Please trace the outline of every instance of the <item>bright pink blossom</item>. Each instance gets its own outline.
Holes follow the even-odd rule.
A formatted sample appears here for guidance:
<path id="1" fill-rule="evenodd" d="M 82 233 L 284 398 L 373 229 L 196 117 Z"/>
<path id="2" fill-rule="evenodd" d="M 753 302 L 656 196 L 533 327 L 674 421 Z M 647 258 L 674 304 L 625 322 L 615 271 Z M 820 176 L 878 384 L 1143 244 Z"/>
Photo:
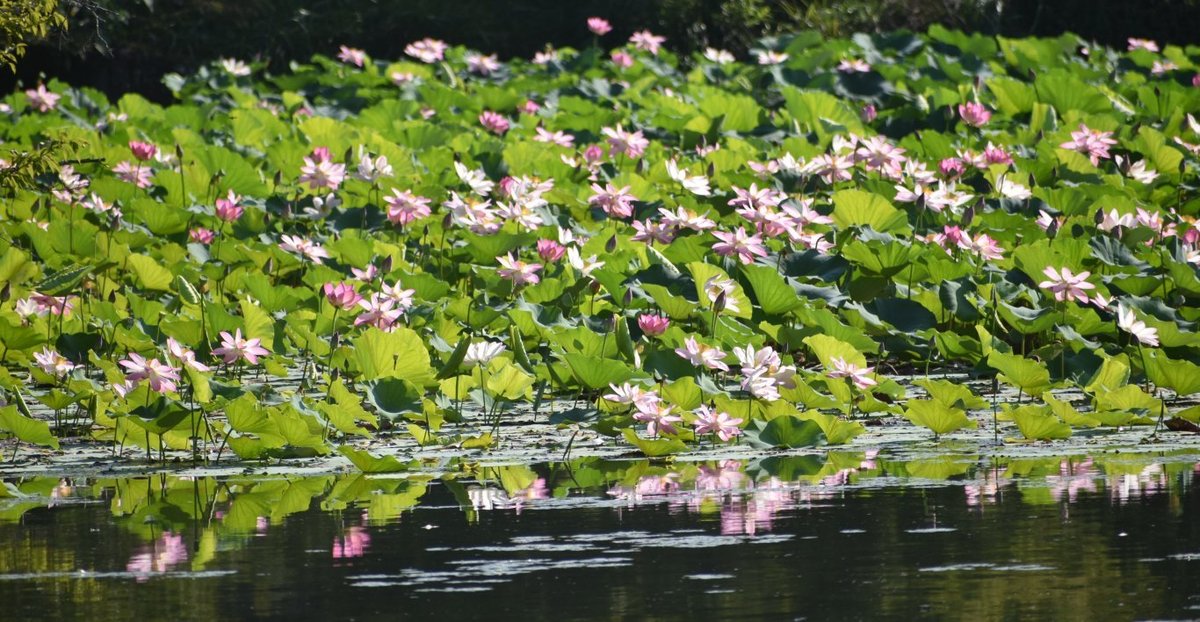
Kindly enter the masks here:
<path id="1" fill-rule="evenodd" d="M 252 365 L 256 365 L 261 357 L 268 355 L 270 351 L 262 346 L 259 338 L 244 339 L 239 328 L 234 335 L 224 331 L 220 333 L 222 340 L 222 347 L 213 349 L 212 353 L 217 356 L 222 357 L 224 364 L 232 364 L 240 358 Z"/>
<path id="2" fill-rule="evenodd" d="M 602 36 L 608 33 L 612 30 L 612 26 L 606 19 L 599 17 L 591 17 L 587 19 L 587 27 L 592 33 L 598 36 Z"/>

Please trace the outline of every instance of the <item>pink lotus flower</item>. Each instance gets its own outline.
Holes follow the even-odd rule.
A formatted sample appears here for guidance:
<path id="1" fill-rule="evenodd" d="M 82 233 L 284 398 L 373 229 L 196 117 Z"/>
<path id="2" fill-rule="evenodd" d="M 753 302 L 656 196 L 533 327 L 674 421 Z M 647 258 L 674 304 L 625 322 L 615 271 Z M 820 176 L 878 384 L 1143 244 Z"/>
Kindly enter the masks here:
<path id="1" fill-rule="evenodd" d="M 337 58 L 343 62 L 348 64 L 352 64 L 360 68 L 364 66 L 366 59 L 366 53 L 362 50 L 343 45 L 339 47 L 339 52 Z"/>
<path id="2" fill-rule="evenodd" d="M 44 315 L 48 314 L 62 316 L 69 314 L 73 308 L 70 296 L 55 296 L 43 294 L 36 292 L 31 292 L 29 299 L 36 304 L 39 310 L 39 315 Z"/>
<path id="3" fill-rule="evenodd" d="M 127 358 L 119 361 L 119 365 L 127 369 L 126 380 L 133 382 L 148 380 L 151 390 L 162 393 L 176 390 L 175 382 L 179 380 L 179 370 L 163 363 L 156 359 L 149 360 L 137 353 L 130 352 Z"/>
<path id="4" fill-rule="evenodd" d="M 615 128 L 603 127 L 600 132 L 607 138 L 610 149 L 610 155 L 622 154 L 630 158 L 640 158 L 649 144 L 649 140 L 645 138 L 640 130 L 629 132 L 623 130 L 620 124 Z"/>
<path id="5" fill-rule="evenodd" d="M 348 310 L 353 309 L 362 298 L 354 289 L 353 285 L 345 282 L 339 283 L 334 283 L 330 282 L 323 285 L 323 292 L 326 298 L 333 306 L 343 310 Z"/>
<path id="6" fill-rule="evenodd" d="M 167 343 L 167 350 L 169 354 L 179 360 L 181 364 L 190 367 L 196 371 L 207 372 L 211 370 L 210 367 L 197 361 L 196 356 L 193 350 L 187 348 L 173 338 L 168 338 Z"/>
<path id="7" fill-rule="evenodd" d="M 722 256 L 735 256 L 744 264 L 750 264 L 754 262 L 756 257 L 766 257 L 768 253 L 759 234 L 748 235 L 743 227 L 739 227 L 734 231 L 730 233 L 715 231 L 711 234 L 721 241 L 713 245 L 712 250 Z"/>
<path id="8" fill-rule="evenodd" d="M 971 250 L 978 253 L 983 259 L 991 261 L 997 261 L 1003 259 L 1004 250 L 996 240 L 984 233 L 980 233 L 970 244 Z"/>
<path id="9" fill-rule="evenodd" d="M 843 73 L 865 73 L 871 71 L 871 65 L 866 61 L 859 59 L 842 59 L 836 67 L 836 70 Z"/>
<path id="10" fill-rule="evenodd" d="M 426 38 L 419 41 L 408 44 L 404 50 L 406 54 L 428 64 L 436 63 L 444 59 L 444 53 L 448 49 L 448 45 L 442 41 L 430 38 Z"/>
<path id="11" fill-rule="evenodd" d="M 661 335 L 667 330 L 670 325 L 670 319 L 665 316 L 654 314 L 640 314 L 638 317 L 638 325 L 645 335 L 650 336 L 657 336 Z"/>
<path id="12" fill-rule="evenodd" d="M 402 192 L 398 189 L 392 189 L 393 196 L 384 198 L 387 205 L 387 217 L 390 222 L 404 226 L 419 219 L 427 217 L 431 214 L 430 199 L 425 197 L 413 194 L 409 189 Z"/>
<path id="13" fill-rule="evenodd" d="M 945 158 L 939 162 L 938 168 L 943 177 L 950 179 L 956 179 L 965 173 L 966 167 L 964 162 L 958 158 Z"/>
<path id="14" fill-rule="evenodd" d="M 465 59 L 468 71 L 483 76 L 488 76 L 499 70 L 501 66 L 496 55 L 484 55 L 472 53 L 467 55 Z"/>
<path id="15" fill-rule="evenodd" d="M 826 373 L 831 378 L 850 378 L 856 387 L 863 390 L 876 385 L 877 381 L 869 376 L 873 371 L 873 367 L 858 368 L 857 364 L 848 362 L 843 357 L 834 357 L 829 360 L 834 368 Z"/>
<path id="16" fill-rule="evenodd" d="M 663 244 L 668 244 L 673 241 L 675 234 L 675 228 L 665 223 L 658 223 L 646 218 L 644 221 L 633 221 L 632 225 L 635 230 L 635 234 L 631 237 L 631 241 L 640 242 L 651 246 L 656 242 Z"/>
<path id="17" fill-rule="evenodd" d="M 369 299 L 360 299 L 357 304 L 365 311 L 355 318 L 354 326 L 370 325 L 385 331 L 390 330 L 403 314 L 403 310 L 399 309 L 395 300 L 379 293 L 373 293 Z"/>
<path id="18" fill-rule="evenodd" d="M 510 127 L 509 121 L 503 116 L 495 112 L 485 110 L 478 118 L 481 125 L 486 129 L 496 134 L 501 135 L 508 131 Z"/>
<path id="19" fill-rule="evenodd" d="M 647 424 L 646 430 L 648 434 L 656 437 L 662 433 L 676 434 L 677 430 L 673 425 L 682 421 L 682 417 L 672 413 L 673 407 L 669 404 L 661 402 L 650 403 L 643 401 L 634 403 L 635 409 L 633 419 Z"/>
<path id="20" fill-rule="evenodd" d="M 959 114 L 963 121 L 969 125 L 976 127 L 980 127 L 986 124 L 990 119 L 992 113 L 984 105 L 974 102 L 969 102 L 958 105 L 958 110 Z"/>
<path id="21" fill-rule="evenodd" d="M 525 114 L 534 115 L 542 108 L 536 101 L 530 99 L 525 101 L 524 103 L 519 106 L 519 111 Z"/>
<path id="22" fill-rule="evenodd" d="M 873 122 L 877 118 L 878 114 L 877 107 L 873 104 L 865 104 L 860 112 L 860 116 L 864 122 L 869 123 Z"/>
<path id="23" fill-rule="evenodd" d="M 497 270 L 497 274 L 503 278 L 510 279 L 513 283 L 514 287 L 518 287 L 525 284 L 534 284 L 538 283 L 540 279 L 536 273 L 542 269 L 542 264 L 532 263 L 516 260 L 511 252 L 506 255 L 497 259 L 502 267 Z"/>
<path id="24" fill-rule="evenodd" d="M 587 19 L 587 27 L 592 33 L 598 36 L 602 36 L 608 33 L 612 30 L 612 26 L 606 19 L 599 17 L 591 17 Z"/>
<path id="25" fill-rule="evenodd" d="M 327 147 L 317 147 L 309 157 L 302 158 L 304 163 L 300 170 L 301 174 L 297 182 L 302 184 L 307 183 L 310 189 L 315 190 L 325 189 L 336 190 L 344 180 L 346 173 L 345 165 L 333 162 Z"/>
<path id="26" fill-rule="evenodd" d="M 541 127 L 537 127 L 535 131 L 534 141 L 545 143 L 549 143 L 568 148 L 572 147 L 574 143 L 574 136 L 558 130 L 551 132 Z"/>
<path id="27" fill-rule="evenodd" d="M 1081 272 L 1077 275 L 1073 274 L 1070 269 L 1065 267 L 1058 271 L 1051 267 L 1046 267 L 1043 272 L 1049 279 L 1039 283 L 1039 287 L 1048 289 L 1053 293 L 1056 300 L 1061 301 L 1075 300 L 1086 304 L 1088 300 L 1087 291 L 1096 287 L 1085 279 L 1091 274 L 1087 271 Z"/>
<path id="28" fill-rule="evenodd" d="M 601 208 L 608 216 L 616 218 L 627 218 L 633 215 L 633 202 L 637 200 L 635 196 L 629 193 L 630 187 L 626 186 L 618 189 L 608 182 L 604 188 L 594 183 L 590 185 L 594 193 L 588 199 L 589 204 Z"/>
<path id="29" fill-rule="evenodd" d="M 561 259 L 566 252 L 566 248 L 555 240 L 543 239 L 537 242 L 537 252 L 543 261 L 550 262 L 555 262 Z"/>
<path id="30" fill-rule="evenodd" d="M 697 342 L 693 335 L 685 339 L 683 348 L 677 348 L 675 352 L 694 366 L 728 371 L 728 366 L 721 361 L 726 357 L 726 353 L 715 347 Z"/>
<path id="31" fill-rule="evenodd" d="M 123 161 L 111 170 L 120 180 L 134 184 L 139 188 L 149 188 L 152 184 L 151 180 L 152 170 L 148 167 L 143 167 L 139 165 L 135 165 L 127 161 Z"/>
<path id="32" fill-rule="evenodd" d="M 1157 347 L 1159 344 L 1157 329 L 1153 327 L 1149 327 L 1145 322 L 1138 320 L 1136 315 L 1132 309 L 1122 304 L 1118 307 L 1118 327 L 1134 336 L 1141 344 L 1152 347 Z"/>
<path id="33" fill-rule="evenodd" d="M 195 242 L 207 245 L 212 243 L 215 238 L 215 232 L 209 229 L 201 227 L 197 227 L 189 230 L 189 239 Z"/>
<path id="34" fill-rule="evenodd" d="M 1073 150 L 1087 155 L 1094 166 L 1098 166 L 1100 160 L 1110 158 L 1109 147 L 1117 144 L 1116 140 L 1112 138 L 1113 132 L 1094 130 L 1089 129 L 1085 124 L 1081 123 L 1078 131 L 1070 133 L 1072 140 L 1061 144 L 1061 148 Z"/>
<path id="35" fill-rule="evenodd" d="M 137 141 L 130 141 L 128 145 L 134 157 L 140 161 L 152 160 L 157 152 L 157 147 L 153 144 Z"/>
<path id="36" fill-rule="evenodd" d="M 260 338 L 244 339 L 239 328 L 234 335 L 224 331 L 220 333 L 222 340 L 222 347 L 213 349 L 212 354 L 222 357 L 224 364 L 231 364 L 241 358 L 251 365 L 256 365 L 261 357 L 269 355 L 270 351 L 262 346 Z"/>
<path id="37" fill-rule="evenodd" d="M 1128 51 L 1132 51 L 1140 49 L 1156 53 L 1160 51 L 1157 43 L 1153 40 L 1131 37 L 1127 39 L 1128 47 Z"/>
<path id="38" fill-rule="evenodd" d="M 380 286 L 380 294 L 385 298 L 394 302 L 397 308 L 403 313 L 413 306 L 415 291 L 414 289 L 404 289 L 398 280 L 395 284 L 390 286 L 384 283 Z"/>
<path id="39" fill-rule="evenodd" d="M 739 426 L 744 420 L 740 418 L 733 418 L 728 413 L 718 411 L 711 407 L 703 405 L 693 411 L 697 418 L 692 422 L 697 436 L 705 434 L 714 434 L 723 442 L 727 442 L 733 438 L 742 434 L 742 430 Z"/>
<path id="40" fill-rule="evenodd" d="M 628 68 L 632 66 L 634 62 L 634 58 L 629 54 L 620 50 L 613 50 L 610 55 L 611 61 L 620 68 Z"/>
<path id="41" fill-rule="evenodd" d="M 666 41 L 665 37 L 655 35 L 646 29 L 641 31 L 635 32 L 628 41 L 638 49 L 646 51 L 653 55 L 657 55 L 661 45 Z"/>
<path id="42" fill-rule="evenodd" d="M 67 359 L 55 350 L 47 346 L 42 351 L 33 353 L 33 357 L 37 365 L 43 372 L 56 377 L 64 377 L 78 366 Z"/>
<path id="43" fill-rule="evenodd" d="M 244 208 L 237 203 L 238 198 L 231 190 L 229 198 L 217 198 L 216 202 L 215 214 L 221 220 L 227 222 L 233 222 L 240 218 L 244 212 Z"/>
<path id="44" fill-rule="evenodd" d="M 604 395 L 602 399 L 618 404 L 647 404 L 651 405 L 660 402 L 660 397 L 652 390 L 647 390 L 640 386 L 631 384 L 627 382 L 620 386 L 610 383 L 610 388 L 612 393 Z"/>
<path id="45" fill-rule="evenodd" d="M 25 94 L 28 100 L 29 105 L 39 112 L 45 113 L 55 109 L 62 95 L 47 90 L 44 84 L 39 84 L 37 88 L 26 90 Z"/>
<path id="46" fill-rule="evenodd" d="M 304 237 L 285 235 L 280 236 L 282 241 L 278 246 L 283 250 L 301 255 L 318 264 L 322 264 L 322 258 L 329 258 L 327 251 L 321 246 Z"/>

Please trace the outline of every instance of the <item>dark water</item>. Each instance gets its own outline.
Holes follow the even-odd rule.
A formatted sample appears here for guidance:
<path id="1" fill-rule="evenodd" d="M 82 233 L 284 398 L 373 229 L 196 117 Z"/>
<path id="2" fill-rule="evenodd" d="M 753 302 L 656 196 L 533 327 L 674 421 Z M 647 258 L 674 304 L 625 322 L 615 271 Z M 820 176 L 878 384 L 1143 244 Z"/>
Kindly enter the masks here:
<path id="1" fill-rule="evenodd" d="M 163 475 L 124 479 L 71 480 L 46 478 L 7 481 L 9 498 L 0 501 L 0 619 L 179 620 L 261 619 L 526 619 L 848 619 L 1097 620 L 1200 619 L 1200 502 L 1192 482 L 1200 466 L 1182 457 L 1083 457 L 987 462 L 969 456 L 904 463 L 859 453 L 754 463 L 680 463 L 670 466 L 582 459 L 568 464 L 494 468 L 463 467 L 439 478 L 373 478 L 352 474 L 283 478 L 192 478 Z"/>

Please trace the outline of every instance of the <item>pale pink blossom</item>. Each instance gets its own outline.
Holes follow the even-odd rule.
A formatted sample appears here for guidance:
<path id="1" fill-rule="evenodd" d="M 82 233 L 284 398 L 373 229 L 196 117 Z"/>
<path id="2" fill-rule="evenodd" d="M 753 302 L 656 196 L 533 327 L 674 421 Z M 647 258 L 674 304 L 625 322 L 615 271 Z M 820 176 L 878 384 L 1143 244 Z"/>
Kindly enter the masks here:
<path id="1" fill-rule="evenodd" d="M 474 53 L 466 54 L 465 60 L 468 71 L 483 76 L 488 76 L 500 69 L 501 65 L 496 55 L 485 55 Z"/>
<path id="2" fill-rule="evenodd" d="M 198 361 L 194 351 L 184 346 L 179 342 L 173 338 L 168 338 L 167 343 L 167 353 L 179 360 L 182 365 L 189 367 L 197 371 L 204 372 L 211 371 L 210 367 Z"/>
<path id="3" fill-rule="evenodd" d="M 78 366 L 50 347 L 46 346 L 39 352 L 34 352 L 33 357 L 35 362 L 40 369 L 47 374 L 62 378 Z"/>
<path id="4" fill-rule="evenodd" d="M 334 283 L 330 282 L 323 285 L 323 292 L 327 300 L 335 307 L 344 310 L 348 310 L 353 309 L 362 298 L 355 290 L 353 285 L 345 282 L 339 283 Z"/>
<path id="5" fill-rule="evenodd" d="M 640 130 L 629 132 L 623 130 L 621 125 L 617 125 L 615 128 L 603 127 L 600 132 L 607 138 L 610 149 L 610 155 L 622 154 L 630 158 L 640 158 L 649 144 L 649 140 L 645 138 Z"/>
<path id="6" fill-rule="evenodd" d="M 594 194 L 588 198 L 588 204 L 601 208 L 608 216 L 616 218 L 627 218 L 633 215 L 633 202 L 639 200 L 635 196 L 629 193 L 630 187 L 626 186 L 618 189 L 608 182 L 603 188 L 594 182 L 591 186 Z"/>
<path id="7" fill-rule="evenodd" d="M 646 430 L 649 435 L 656 437 L 662 433 L 674 434 L 678 431 L 673 425 L 682 421 L 682 417 L 673 413 L 673 405 L 661 402 L 652 403 L 640 402 L 634 402 L 635 409 L 633 419 L 647 424 Z"/>
<path id="8" fill-rule="evenodd" d="M 486 129 L 496 134 L 501 135 L 508 131 L 510 127 L 510 123 L 504 116 L 492 111 L 485 110 L 478 118 L 481 125 Z"/>
<path id="9" fill-rule="evenodd" d="M 334 163 L 328 149 L 324 147 L 317 147 L 310 156 L 303 158 L 304 163 L 300 170 L 301 174 L 297 182 L 302 184 L 307 183 L 310 189 L 315 190 L 325 189 L 336 190 L 345 179 L 345 164 Z"/>
<path id="10" fill-rule="evenodd" d="M 1123 304 L 1118 307 L 1118 327 L 1134 336 L 1141 344 L 1152 347 L 1157 347 L 1159 343 L 1158 333 L 1156 328 L 1148 326 L 1145 322 L 1139 320 L 1133 310 Z"/>
<path id="11" fill-rule="evenodd" d="M 25 92 L 29 105 L 39 112 L 44 113 L 49 112 L 57 107 L 61 95 L 47 90 L 44 84 L 39 84 L 36 89 L 28 89 Z"/>
<path id="12" fill-rule="evenodd" d="M 736 436 L 740 436 L 743 432 L 740 426 L 744 419 L 731 417 L 728 413 L 716 410 L 710 406 L 702 405 L 694 411 L 696 418 L 692 423 L 696 435 L 713 434 L 723 442 L 727 442 Z"/>
<path id="13" fill-rule="evenodd" d="M 538 255 L 543 261 L 550 262 L 555 262 L 561 259 L 566 252 L 566 248 L 554 240 L 546 239 L 542 239 L 537 242 L 536 248 Z"/>
<path id="14" fill-rule="evenodd" d="M 1109 148 L 1118 142 L 1112 138 L 1113 132 L 1089 129 L 1085 124 L 1079 123 L 1079 130 L 1071 133 L 1072 140 L 1061 144 L 1061 148 L 1077 151 L 1086 155 L 1094 166 L 1099 165 L 1099 160 L 1110 158 Z"/>
<path id="15" fill-rule="evenodd" d="M 587 19 L 587 26 L 589 31 L 598 36 L 602 36 L 612 31 L 612 25 L 605 19 L 600 17 L 591 17 Z"/>
<path id="16" fill-rule="evenodd" d="M 569 148 L 573 146 L 574 142 L 574 136 L 560 131 L 549 132 L 542 127 L 536 127 L 535 132 L 534 141 L 538 142 L 555 144 L 557 146 Z"/>
<path id="17" fill-rule="evenodd" d="M 976 127 L 981 127 L 989 121 L 992 113 L 982 104 L 975 102 L 959 103 L 958 110 L 959 115 L 966 124 Z"/>
<path id="18" fill-rule="evenodd" d="M 685 339 L 684 346 L 675 350 L 678 355 L 697 367 L 703 367 L 709 369 L 717 369 L 728 372 L 729 368 L 722 360 L 726 357 L 726 353 L 713 346 L 697 342 L 693 335 Z"/>
<path id="19" fill-rule="evenodd" d="M 209 229 L 201 227 L 197 227 L 189 230 L 189 239 L 200 244 L 211 244 L 215 238 L 216 233 Z"/>
<path id="20" fill-rule="evenodd" d="M 409 190 L 402 191 L 393 188 L 392 195 L 384 199 L 387 206 L 387 219 L 392 223 L 404 226 L 422 218 L 428 217 L 431 213 L 430 199 L 422 196 L 415 195 Z"/>
<path id="21" fill-rule="evenodd" d="M 120 180 L 133 184 L 139 188 L 149 188 L 152 184 L 151 178 L 153 173 L 150 167 L 133 164 L 127 161 L 123 161 L 111 170 Z"/>
<path id="22" fill-rule="evenodd" d="M 670 319 L 665 316 L 654 314 L 639 314 L 637 321 L 639 327 L 646 336 L 658 336 L 664 333 L 670 325 Z"/>
<path id="23" fill-rule="evenodd" d="M 519 260 L 518 261 L 511 252 L 504 256 L 496 259 L 502 267 L 496 271 L 498 275 L 513 282 L 514 288 L 526 284 L 535 284 L 541 281 L 537 273 L 543 266 L 537 263 L 529 263 Z"/>
<path id="24" fill-rule="evenodd" d="M 630 37 L 629 41 L 635 48 L 646 51 L 653 55 L 657 55 L 661 45 L 666 41 L 665 37 L 655 35 L 646 29 L 635 33 Z"/>
<path id="25" fill-rule="evenodd" d="M 317 244 L 306 238 L 298 236 L 285 235 L 280 236 L 282 241 L 279 246 L 282 250 L 298 254 L 318 264 L 323 263 L 321 259 L 330 258 L 327 252 L 321 245 Z"/>
<path id="26" fill-rule="evenodd" d="M 859 368 L 856 363 L 848 362 L 843 357 L 834 357 L 829 360 L 834 369 L 827 371 L 827 375 L 832 378 L 849 378 L 857 388 L 864 390 L 876 385 L 877 381 L 869 375 L 873 373 L 873 367 L 869 367 Z"/>
<path id="27" fill-rule="evenodd" d="M 126 359 L 120 360 L 119 364 L 127 370 L 126 379 L 132 382 L 147 380 L 152 391 L 163 393 L 177 390 L 175 382 L 179 380 L 179 369 L 170 366 L 156 359 L 148 359 L 135 352 L 130 352 Z"/>
<path id="28" fill-rule="evenodd" d="M 620 68 L 628 68 L 632 66 L 634 62 L 634 58 L 629 54 L 621 50 L 613 50 L 610 55 L 611 61 Z"/>
<path id="29" fill-rule="evenodd" d="M 354 65 L 360 68 L 364 66 L 366 59 L 366 53 L 362 50 L 343 45 L 339 47 L 339 52 L 337 58 L 341 61 L 345 63 Z"/>
<path id="30" fill-rule="evenodd" d="M 866 61 L 859 59 L 842 59 L 836 67 L 836 70 L 843 73 L 863 73 L 871 71 L 871 65 Z"/>
<path id="31" fill-rule="evenodd" d="M 221 347 L 212 350 L 213 354 L 222 358 L 225 364 L 230 364 L 242 358 L 251 365 L 256 365 L 261 357 L 269 355 L 270 351 L 262 346 L 259 338 L 244 339 L 239 328 L 233 334 L 223 331 L 219 334 L 222 338 Z"/>
<path id="32" fill-rule="evenodd" d="M 714 231 L 712 235 L 721 241 L 713 245 L 712 250 L 722 256 L 736 256 L 741 263 L 746 264 L 754 263 L 756 257 L 766 257 L 768 253 L 760 234 L 748 235 L 743 227 L 739 227 L 731 232 Z"/>
<path id="33" fill-rule="evenodd" d="M 1065 267 L 1060 270 L 1050 267 L 1046 267 L 1043 272 L 1049 279 L 1039 283 L 1039 287 L 1050 289 L 1057 301 L 1068 301 L 1073 299 L 1086 304 L 1088 300 L 1087 291 L 1096 287 L 1085 279 L 1091 274 L 1086 270 L 1076 275 L 1072 273 L 1070 269 Z"/>
<path id="34" fill-rule="evenodd" d="M 430 38 L 426 38 L 409 44 L 405 48 L 405 54 L 413 57 L 425 63 L 432 64 L 440 61 L 444 59 L 444 53 L 448 49 L 448 45 L 442 41 Z"/>

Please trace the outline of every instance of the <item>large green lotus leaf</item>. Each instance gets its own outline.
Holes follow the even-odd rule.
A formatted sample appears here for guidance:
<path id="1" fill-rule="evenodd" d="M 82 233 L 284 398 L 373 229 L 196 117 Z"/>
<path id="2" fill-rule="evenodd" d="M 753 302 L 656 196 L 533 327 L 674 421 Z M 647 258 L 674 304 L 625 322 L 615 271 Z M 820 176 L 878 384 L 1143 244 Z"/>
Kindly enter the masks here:
<path id="1" fill-rule="evenodd" d="M 1124 386 L 1128 383 L 1130 377 L 1131 369 L 1128 358 L 1124 354 L 1105 358 L 1099 369 L 1095 373 L 1084 388 L 1086 392 L 1093 393 L 1114 390 Z"/>
<path id="2" fill-rule="evenodd" d="M 170 291 L 174 275 L 170 270 L 162 266 L 160 262 L 150 257 L 143 255 L 131 255 L 126 258 L 127 264 L 137 278 L 138 285 L 147 290 L 162 291 Z"/>
<path id="3" fill-rule="evenodd" d="M 1068 111 L 1078 111 L 1091 114 L 1113 112 L 1113 104 L 1099 89 L 1063 72 L 1038 75 L 1034 81 L 1034 87 L 1040 100 L 1053 106 L 1062 114 Z"/>
<path id="4" fill-rule="evenodd" d="M 988 403 L 973 392 L 967 384 L 937 379 L 924 378 L 914 381 L 914 384 L 925 389 L 931 399 L 938 401 L 949 407 L 970 410 L 982 409 L 987 407 Z"/>
<path id="5" fill-rule="evenodd" d="M 529 397 L 529 390 L 535 381 L 534 377 L 506 359 L 497 358 L 492 361 L 489 373 L 486 377 L 485 381 L 488 391 L 493 395 L 513 400 Z"/>
<path id="6" fill-rule="evenodd" d="M 1147 361 L 1146 372 L 1151 381 L 1158 386 L 1168 388 L 1175 392 L 1178 396 L 1185 396 L 1200 392 L 1200 365 L 1182 359 L 1172 360 L 1163 351 L 1153 349 L 1146 352 Z"/>
<path id="7" fill-rule="evenodd" d="M 590 389 L 602 389 L 607 388 L 609 384 L 617 384 L 630 380 L 638 373 L 620 360 L 602 358 L 575 353 L 567 353 L 563 356 L 577 380 L 584 386 Z"/>
<path id="8" fill-rule="evenodd" d="M 822 445 L 827 442 L 822 426 L 814 420 L 808 420 L 792 415 L 784 415 L 773 418 L 762 427 L 758 437 L 761 442 L 777 447 L 791 448 L 812 447 Z"/>
<path id="9" fill-rule="evenodd" d="M 937 436 L 953 432 L 966 427 L 976 427 L 976 423 L 967 417 L 966 412 L 959 408 L 952 408 L 937 400 L 909 400 L 904 416 L 915 424 L 930 429 Z"/>
<path id="10" fill-rule="evenodd" d="M 1019 388 L 1030 395 L 1038 395 L 1049 389 L 1051 384 L 1049 371 L 1044 365 L 1016 354 L 1010 354 L 994 351 L 987 357 L 988 365 L 1000 372 L 999 378 L 1003 381 Z"/>
<path id="11" fill-rule="evenodd" d="M 382 378 L 401 378 L 420 386 L 432 381 L 434 377 L 428 352 L 421 337 L 410 328 L 398 328 L 388 333 L 377 328 L 370 328 L 353 340 L 354 358 L 362 375 L 362 379 L 367 381 Z"/>
<path id="12" fill-rule="evenodd" d="M 710 87 L 699 87 L 693 90 L 693 95 L 698 102 L 700 110 L 710 118 L 723 117 L 722 129 L 738 132 L 748 132 L 759 126 L 762 109 L 752 97 Z"/>
<path id="13" fill-rule="evenodd" d="M 999 76 L 989 79 L 986 83 L 989 91 L 994 95 L 997 109 L 1001 112 L 1010 116 L 1030 111 L 1037 100 L 1037 95 L 1034 89 L 1027 83 L 1011 78 L 1003 76 Z"/>
<path id="14" fill-rule="evenodd" d="M 394 377 L 384 377 L 368 383 L 367 397 L 370 402 L 379 412 L 392 418 L 405 413 L 421 412 L 422 406 L 422 392 L 417 386 L 405 379 Z"/>
<path id="15" fill-rule="evenodd" d="M 674 405 L 683 412 L 693 410 L 702 404 L 703 392 L 693 377 L 685 377 L 663 385 L 659 393 L 664 400 Z"/>
<path id="16" fill-rule="evenodd" d="M 915 460 L 904 463 L 903 470 L 909 477 L 937 480 L 945 480 L 965 474 L 974 464 L 974 460 L 947 456 L 943 457 Z"/>
<path id="17" fill-rule="evenodd" d="M 848 363 L 854 364 L 861 368 L 866 366 L 866 357 L 852 345 L 831 336 L 818 334 L 807 337 L 802 341 L 817 355 L 825 369 L 833 369 L 832 358 L 842 358 Z"/>
<path id="18" fill-rule="evenodd" d="M 1071 428 L 1052 413 L 1049 406 L 1041 405 L 1027 405 L 1015 408 L 1006 409 L 1007 413 L 1016 424 L 1021 433 L 1026 439 L 1035 440 L 1052 440 L 1069 438 L 1072 433 Z"/>
<path id="19" fill-rule="evenodd" d="M 1101 421 L 1095 417 L 1077 411 L 1070 403 L 1054 398 L 1050 392 L 1042 393 L 1042 399 L 1049 408 L 1051 413 L 1073 428 L 1078 427 L 1093 428 L 1101 425 Z"/>
<path id="20" fill-rule="evenodd" d="M 408 466 L 398 460 L 393 456 L 388 455 L 377 457 L 365 450 L 360 450 L 347 446 L 341 446 L 337 450 L 347 458 L 361 472 L 370 474 L 391 473 L 403 472 L 408 470 Z"/>
<path id="21" fill-rule="evenodd" d="M 4 430 L 23 442 L 59 449 L 59 442 L 51 431 L 48 423 L 22 415 L 15 404 L 0 408 L 0 425 Z"/>
<path id="22" fill-rule="evenodd" d="M 685 320 L 689 318 L 697 305 L 683 297 L 672 294 L 665 286 L 647 283 L 640 287 L 649 295 L 660 310 L 673 320 Z"/>
<path id="23" fill-rule="evenodd" d="M 624 438 L 631 444 L 637 447 L 648 457 L 660 457 L 683 452 L 687 450 L 687 446 L 684 442 L 677 439 L 662 438 L 658 439 L 641 439 L 633 429 L 625 429 L 622 433 Z"/>
<path id="24" fill-rule="evenodd" d="M 897 274 L 907 267 L 912 257 L 916 254 L 913 246 L 897 241 L 882 243 L 877 241 L 865 242 L 855 240 L 842 247 L 841 255 L 857 265 L 862 269 L 870 273 L 889 278 Z"/>
<path id="25" fill-rule="evenodd" d="M 775 268 L 759 265 L 744 265 L 741 269 L 742 273 L 750 284 L 760 308 L 768 315 L 782 315 L 802 305 L 802 301 L 796 292 L 779 273 Z"/>
<path id="26" fill-rule="evenodd" d="M 854 226 L 868 226 L 878 232 L 893 233 L 910 231 L 906 212 L 896 209 L 889 200 L 880 195 L 856 189 L 848 189 L 835 192 L 832 197 L 834 208 L 831 216 L 838 227 L 844 229 Z"/>
<path id="27" fill-rule="evenodd" d="M 800 419 L 814 422 L 819 425 L 829 445 L 840 445 L 848 443 L 861 434 L 866 432 L 865 425 L 856 421 L 848 421 L 836 416 L 821 413 L 814 411 L 807 411 L 794 416 Z"/>
<path id="28" fill-rule="evenodd" d="M 857 112 L 846 103 L 831 94 L 813 90 L 803 90 L 785 86 L 781 90 L 785 99 L 787 111 L 794 119 L 808 130 L 816 133 L 823 148 L 835 133 L 829 130 L 829 126 L 838 126 L 857 133 L 862 131 L 861 121 Z"/>
<path id="29" fill-rule="evenodd" d="M 1123 413 L 1130 411 L 1145 411 L 1151 414 L 1157 414 L 1162 406 L 1162 401 L 1148 394 L 1140 387 L 1136 385 L 1126 385 L 1117 389 L 1103 392 L 1098 391 L 1095 395 L 1096 411 L 1093 416 L 1105 421 L 1101 416 L 1104 411 L 1115 411 Z"/>

